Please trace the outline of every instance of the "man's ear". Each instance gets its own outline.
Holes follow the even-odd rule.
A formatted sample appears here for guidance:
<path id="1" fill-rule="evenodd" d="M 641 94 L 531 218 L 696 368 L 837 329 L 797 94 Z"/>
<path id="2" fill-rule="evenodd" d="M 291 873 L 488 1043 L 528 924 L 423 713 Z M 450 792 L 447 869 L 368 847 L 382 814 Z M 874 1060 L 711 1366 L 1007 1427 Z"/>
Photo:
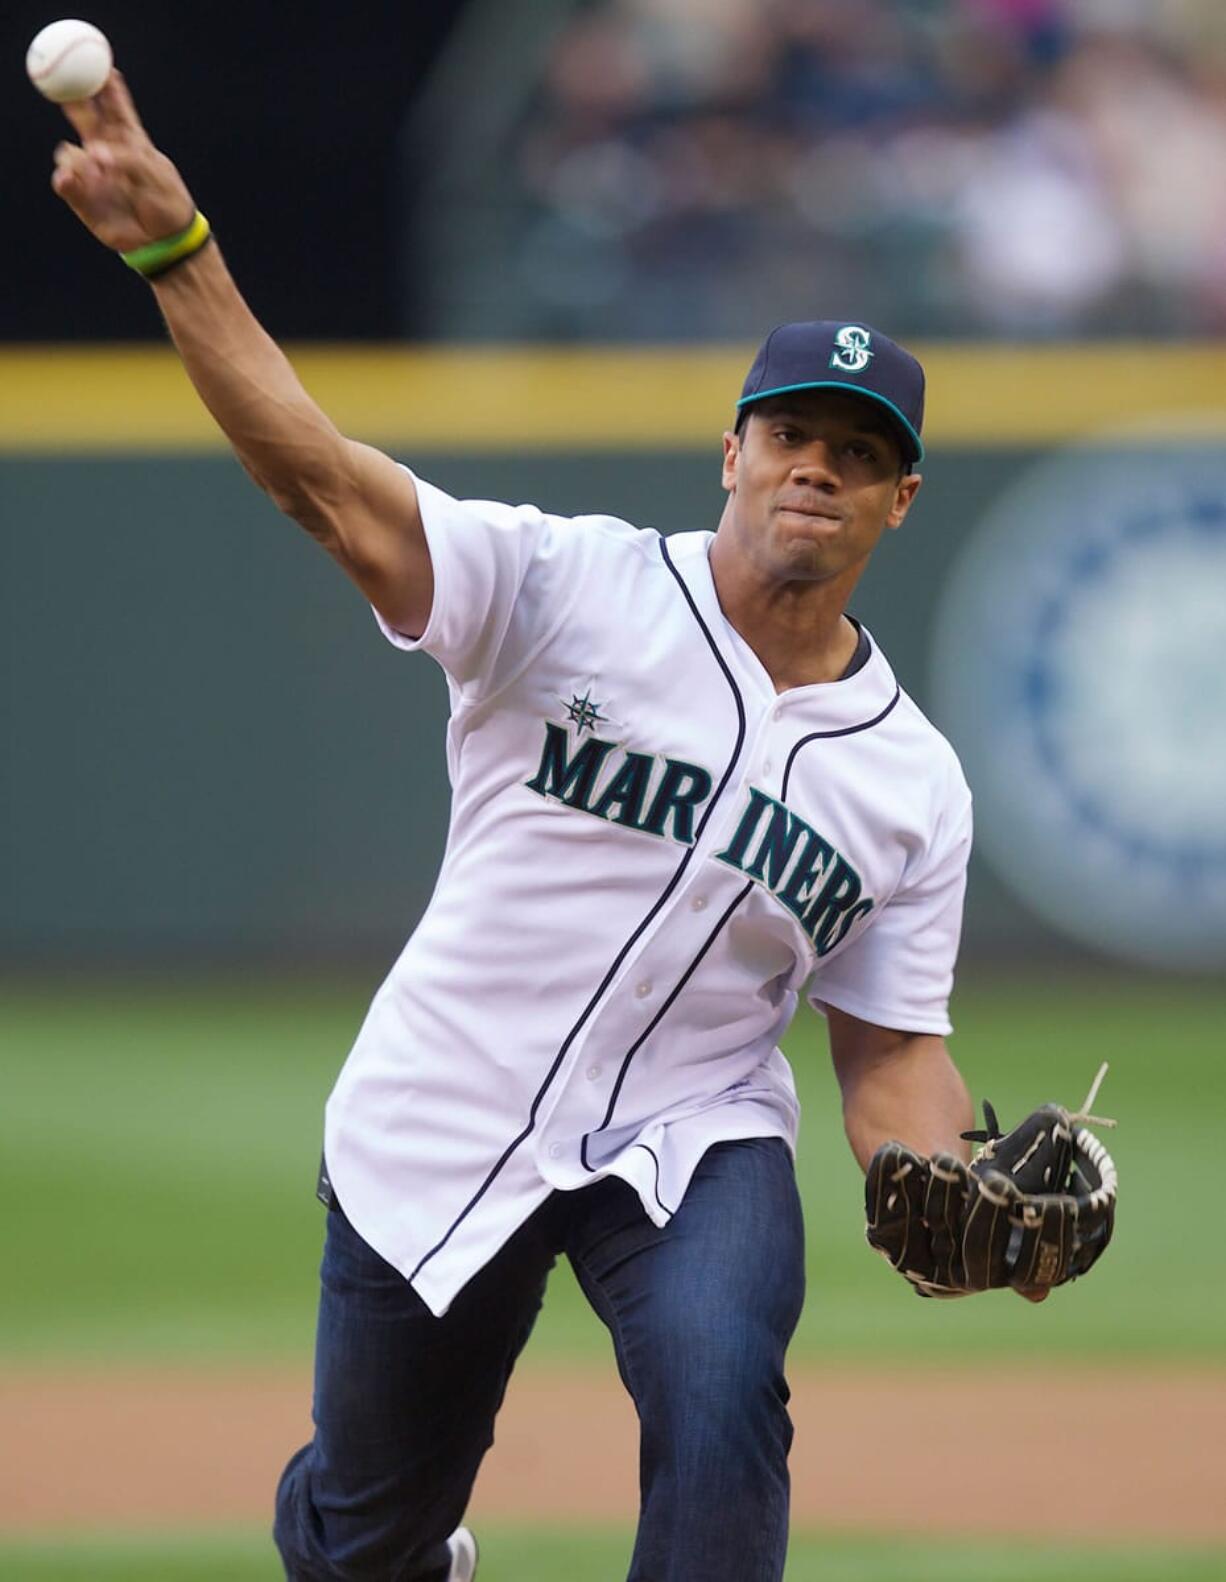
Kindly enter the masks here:
<path id="1" fill-rule="evenodd" d="M 889 528 L 896 529 L 900 527 L 908 513 L 922 483 L 921 474 L 909 473 L 900 478 L 896 491 L 894 502 L 886 518 L 886 523 Z"/>
<path id="2" fill-rule="evenodd" d="M 739 436 L 734 431 L 726 431 L 723 435 L 723 461 L 721 481 L 723 489 L 730 493 L 735 490 L 741 443 Z"/>

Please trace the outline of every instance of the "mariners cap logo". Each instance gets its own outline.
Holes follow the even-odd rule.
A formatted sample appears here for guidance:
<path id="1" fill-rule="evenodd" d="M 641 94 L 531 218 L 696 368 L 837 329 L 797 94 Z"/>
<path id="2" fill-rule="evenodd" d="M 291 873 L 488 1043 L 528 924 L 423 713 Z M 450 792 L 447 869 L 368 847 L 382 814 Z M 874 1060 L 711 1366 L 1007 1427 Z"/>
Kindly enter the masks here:
<path id="1" fill-rule="evenodd" d="M 830 360 L 830 368 L 851 373 L 858 372 L 867 367 L 874 354 L 871 348 L 872 333 L 860 325 L 849 324 L 837 329 L 834 338 L 835 349 Z"/>

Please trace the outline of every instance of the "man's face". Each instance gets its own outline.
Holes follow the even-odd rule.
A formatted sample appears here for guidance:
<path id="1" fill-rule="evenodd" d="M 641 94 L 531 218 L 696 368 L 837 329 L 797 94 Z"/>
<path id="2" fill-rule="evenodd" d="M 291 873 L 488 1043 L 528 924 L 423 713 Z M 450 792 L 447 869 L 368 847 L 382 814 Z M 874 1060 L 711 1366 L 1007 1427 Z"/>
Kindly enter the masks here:
<path id="1" fill-rule="evenodd" d="M 731 498 L 719 531 L 757 577 L 768 582 L 824 581 L 850 573 L 854 583 L 885 529 L 900 527 L 920 484 L 918 476 L 904 474 L 901 449 L 886 419 L 878 415 L 871 401 L 833 390 L 799 391 L 753 404 L 740 433 L 724 434 L 723 486 Z"/>

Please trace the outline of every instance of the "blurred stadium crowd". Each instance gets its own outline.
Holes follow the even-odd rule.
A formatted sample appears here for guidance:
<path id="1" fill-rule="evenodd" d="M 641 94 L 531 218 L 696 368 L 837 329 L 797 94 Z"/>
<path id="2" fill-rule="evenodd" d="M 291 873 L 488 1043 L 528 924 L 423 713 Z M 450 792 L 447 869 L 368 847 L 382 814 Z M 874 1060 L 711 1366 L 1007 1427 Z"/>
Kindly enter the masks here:
<path id="1" fill-rule="evenodd" d="M 1226 12 L 1224 0 L 595 0 L 577 8 L 552 39 L 539 86 L 499 173 L 502 201 L 515 198 L 510 265 L 516 332 L 552 338 L 659 339 L 754 338 L 765 321 L 850 311 L 908 335 L 1176 335 L 1226 330 Z"/>

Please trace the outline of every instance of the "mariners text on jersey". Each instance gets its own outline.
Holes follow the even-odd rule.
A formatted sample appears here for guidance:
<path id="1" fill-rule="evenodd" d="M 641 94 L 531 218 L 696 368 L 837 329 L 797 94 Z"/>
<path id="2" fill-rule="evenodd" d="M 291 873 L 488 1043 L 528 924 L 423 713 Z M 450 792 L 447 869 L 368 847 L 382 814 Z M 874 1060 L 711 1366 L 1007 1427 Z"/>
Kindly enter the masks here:
<path id="1" fill-rule="evenodd" d="M 439 1312 L 547 1196 L 613 1173 L 628 1182 L 660 1225 L 677 1209 L 698 1160 L 714 1141 L 796 1134 L 795 1088 L 778 1043 L 802 995 L 882 1026 L 945 1034 L 970 834 L 970 798 L 953 752 L 905 694 L 878 648 L 846 679 L 777 693 L 758 658 L 724 618 L 711 575 L 706 532 L 661 537 L 607 517 L 560 519 L 531 508 L 457 501 L 419 480 L 419 498 L 436 580 L 432 616 L 420 639 L 386 631 L 397 646 L 428 651 L 445 670 L 451 703 L 447 748 L 454 803 L 439 879 L 430 905 L 375 998 L 328 1104 L 324 1150 L 332 1183 L 354 1226 Z"/>
<path id="2" fill-rule="evenodd" d="M 565 728 L 547 721 L 540 765 L 527 786 L 543 796 L 552 796 L 571 808 L 657 836 L 667 835 L 686 845 L 693 843 L 695 809 L 706 801 L 713 787 L 710 772 L 687 762 L 630 751 L 618 752 L 615 743 L 592 736 L 573 746 Z M 861 880 L 849 863 L 800 817 L 762 791 L 751 786 L 747 803 L 729 845 L 715 856 L 768 887 L 797 917 L 821 956 L 839 945 L 854 922 L 873 908 L 872 898 L 861 898 Z"/>

